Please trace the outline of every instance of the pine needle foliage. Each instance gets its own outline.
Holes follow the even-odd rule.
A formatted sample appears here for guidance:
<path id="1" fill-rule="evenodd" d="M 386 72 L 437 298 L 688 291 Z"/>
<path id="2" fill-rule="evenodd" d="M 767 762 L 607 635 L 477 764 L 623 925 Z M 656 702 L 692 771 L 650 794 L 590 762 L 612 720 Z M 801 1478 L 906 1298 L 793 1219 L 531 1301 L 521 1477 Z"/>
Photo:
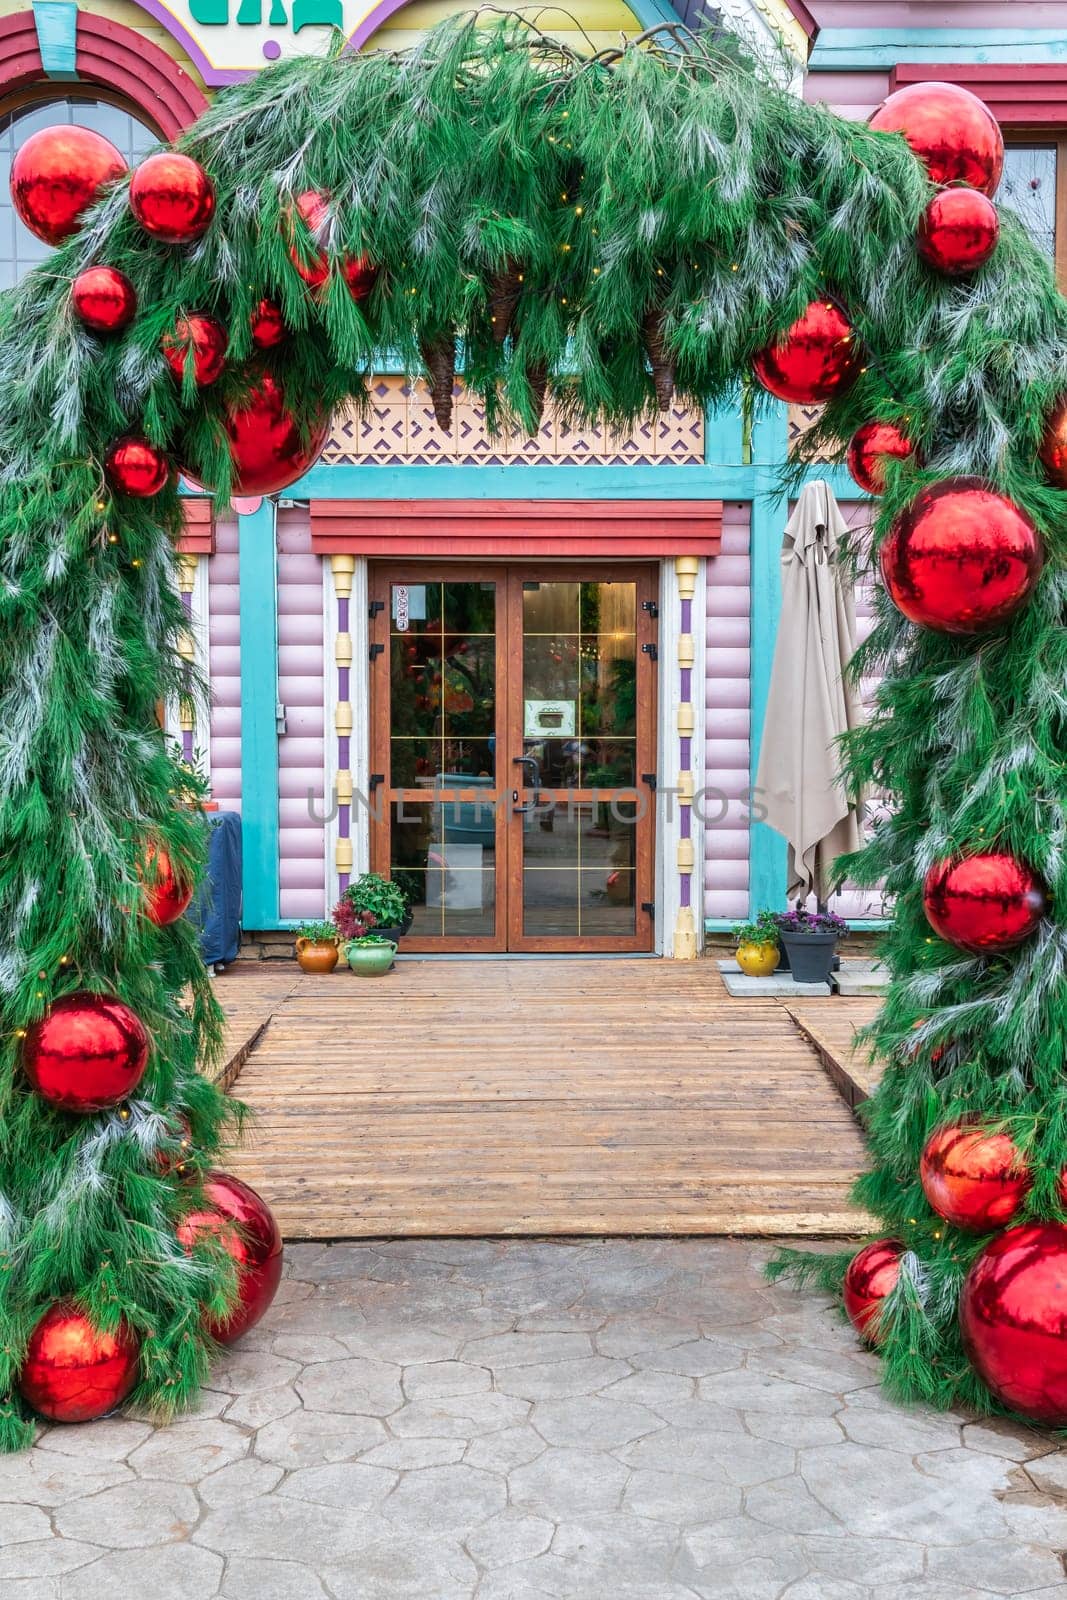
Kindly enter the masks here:
<path id="1" fill-rule="evenodd" d="M 363 403 L 375 360 L 388 351 L 412 377 L 445 345 L 491 418 L 536 426 L 546 387 L 567 417 L 625 424 L 655 408 L 657 376 L 699 407 L 736 405 L 753 356 L 819 295 L 844 304 L 869 354 L 859 382 L 828 409 L 813 442 L 843 439 L 872 416 L 904 421 L 924 460 L 892 465 L 874 543 L 922 484 L 953 473 L 976 473 L 1022 504 L 1041 527 L 1049 560 L 1034 600 L 1015 624 L 973 643 L 915 631 L 881 599 L 878 625 L 854 669 L 884 673 L 874 717 L 846 751 L 851 779 L 883 790 L 888 814 L 850 873 L 885 885 L 897 908 L 885 950 L 894 983 L 870 1041 L 890 1062 L 869 1116 L 874 1165 L 857 1194 L 908 1247 L 907 1268 L 886 1316 L 886 1380 L 899 1395 L 990 1404 L 962 1356 L 954 1319 L 960 1280 L 976 1248 L 932 1217 L 915 1180 L 921 1143 L 936 1123 L 974 1111 L 1012 1129 L 1036 1170 L 1033 1214 L 1062 1217 L 1054 1181 L 1067 1145 L 1065 932 L 1055 920 L 1013 956 L 972 960 L 929 937 L 918 886 L 934 857 L 981 842 L 1015 849 L 1046 876 L 1056 908 L 1067 905 L 1063 779 L 1067 670 L 1064 495 L 1044 485 L 1034 457 L 1045 412 L 1067 385 L 1067 307 L 1021 225 L 1008 215 L 993 262 L 966 282 L 940 279 L 919 261 L 914 237 L 932 185 L 905 143 L 799 101 L 726 33 L 695 41 L 671 29 L 584 59 L 517 16 L 449 19 L 406 51 L 289 59 L 225 91 L 179 143 L 215 180 L 218 215 L 196 246 L 164 247 L 139 229 L 120 181 L 66 246 L 0 301 L 0 1203 L 0 1447 L 23 1444 L 32 1431 L 15 1391 L 28 1331 L 54 1300 L 71 1295 L 104 1327 L 124 1315 L 144 1341 L 140 1398 L 164 1416 L 191 1400 L 211 1358 L 202 1315 L 229 1305 L 234 1275 L 219 1249 L 181 1250 L 174 1230 L 203 1193 L 159 1164 L 184 1116 L 207 1165 L 237 1113 L 196 1070 L 219 1039 L 219 1018 L 188 925 L 156 930 L 143 915 L 145 841 L 160 841 L 183 872 L 202 871 L 204 819 L 175 801 L 188 780 L 156 730 L 155 705 L 182 688 L 174 550 L 181 523 L 176 487 L 141 503 L 110 493 L 102 461 L 120 434 L 144 434 L 225 499 L 231 486 L 222 412 L 271 369 L 304 423 L 352 398 Z M 20 1067 L 20 1034 L 61 994 L 82 987 L 117 994 L 143 1018 L 154 1041 L 149 1071 L 128 1115 L 64 1116 L 30 1093 Z M 118 266 L 136 285 L 140 312 L 126 334 L 107 340 L 84 331 L 70 309 L 71 278 L 96 262 Z M 215 315 L 229 330 L 228 368 L 210 391 L 174 382 L 159 340 L 190 313 Z M 294 205 L 308 188 L 329 195 L 329 282 L 313 296 L 294 266 L 317 250 Z M 264 294 L 280 304 L 291 336 L 275 352 L 253 352 L 248 316 Z M 339 269 L 344 256 L 366 254 L 381 268 L 370 299 L 355 304 Z M 839 1284 L 844 1257 L 799 1267 Z"/>

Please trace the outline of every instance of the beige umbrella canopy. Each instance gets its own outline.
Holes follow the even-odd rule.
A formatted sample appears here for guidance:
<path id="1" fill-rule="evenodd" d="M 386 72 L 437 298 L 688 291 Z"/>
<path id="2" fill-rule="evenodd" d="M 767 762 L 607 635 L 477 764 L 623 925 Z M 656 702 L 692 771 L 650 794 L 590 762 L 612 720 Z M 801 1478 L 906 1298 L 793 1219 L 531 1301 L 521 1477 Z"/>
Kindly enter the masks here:
<path id="1" fill-rule="evenodd" d="M 859 698 L 846 680 L 845 668 L 857 645 L 852 583 L 842 578 L 837 559 L 848 531 L 828 484 L 818 480 L 805 485 L 785 530 L 782 551 L 782 603 L 757 776 L 758 800 L 766 810 L 766 821 L 788 841 L 788 897 L 797 901 L 814 892 L 821 906 L 828 897 L 831 866 L 838 855 L 859 848 L 863 842 L 858 807 L 850 802 L 841 779 L 835 739 L 863 721 Z"/>

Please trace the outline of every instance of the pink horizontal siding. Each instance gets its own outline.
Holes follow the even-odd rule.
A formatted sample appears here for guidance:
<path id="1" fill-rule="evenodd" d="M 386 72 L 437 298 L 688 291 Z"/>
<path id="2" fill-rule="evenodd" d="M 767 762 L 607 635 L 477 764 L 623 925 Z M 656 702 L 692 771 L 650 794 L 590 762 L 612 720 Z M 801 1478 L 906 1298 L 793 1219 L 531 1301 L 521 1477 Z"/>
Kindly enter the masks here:
<path id="1" fill-rule="evenodd" d="M 238 557 L 238 526 L 235 516 L 218 519 L 216 526 L 215 555 L 201 558 L 208 561 L 209 609 L 209 649 L 208 662 L 211 693 L 211 777 L 213 797 L 224 810 L 241 810 L 241 728 Z"/>
<path id="2" fill-rule="evenodd" d="M 322 561 L 310 549 L 310 521 L 306 510 L 280 511 L 278 519 L 278 587 L 279 701 L 284 705 L 286 731 L 279 740 L 279 795 L 280 914 L 283 919 L 321 917 L 325 909 L 325 834 L 322 820 L 324 780 L 323 584 Z"/>
<path id="3" fill-rule="evenodd" d="M 749 880 L 747 797 L 750 761 L 750 593 L 749 506 L 747 502 L 725 502 L 723 514 L 722 552 L 707 562 L 705 670 L 705 793 L 700 803 L 705 820 L 704 915 L 713 918 L 741 918 L 747 913 Z"/>
<path id="4" fill-rule="evenodd" d="M 889 92 L 889 72 L 836 72 L 815 70 L 808 74 L 804 87 L 804 97 L 809 103 L 822 102 L 842 117 L 866 121 Z"/>
<path id="5" fill-rule="evenodd" d="M 1018 29 L 1063 29 L 1063 0 L 961 0 L 878 0 L 877 5 L 870 0 L 814 0 L 809 6 L 822 30 L 834 29 L 895 28 L 915 30 L 925 28 L 972 29 L 1012 27 Z M 902 38 L 901 44 L 915 41 Z"/>

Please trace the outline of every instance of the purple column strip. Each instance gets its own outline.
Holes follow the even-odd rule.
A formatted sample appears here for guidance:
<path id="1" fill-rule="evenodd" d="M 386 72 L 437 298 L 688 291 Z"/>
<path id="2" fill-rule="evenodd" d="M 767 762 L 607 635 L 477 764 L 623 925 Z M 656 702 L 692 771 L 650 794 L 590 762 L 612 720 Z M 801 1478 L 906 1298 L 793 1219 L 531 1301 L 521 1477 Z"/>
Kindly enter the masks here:
<path id="1" fill-rule="evenodd" d="M 348 840 L 351 833 L 351 807 L 346 803 L 338 806 L 338 838 Z M 337 670 L 338 676 L 337 698 L 339 702 L 348 701 L 350 692 L 350 668 L 339 665 Z M 350 736 L 338 735 L 338 770 L 350 770 Z M 350 604 L 348 596 L 338 596 L 338 633 L 348 633 Z M 339 888 L 342 894 L 348 886 L 351 875 L 341 871 L 338 875 Z"/>
<path id="2" fill-rule="evenodd" d="M 183 760 L 188 764 L 192 764 L 194 752 L 194 729 L 181 729 L 181 736 Z M 192 634 L 192 594 L 183 592 L 181 597 L 190 634 Z M 183 665 L 183 694 L 188 698 L 191 688 L 191 664 L 186 661 Z"/>

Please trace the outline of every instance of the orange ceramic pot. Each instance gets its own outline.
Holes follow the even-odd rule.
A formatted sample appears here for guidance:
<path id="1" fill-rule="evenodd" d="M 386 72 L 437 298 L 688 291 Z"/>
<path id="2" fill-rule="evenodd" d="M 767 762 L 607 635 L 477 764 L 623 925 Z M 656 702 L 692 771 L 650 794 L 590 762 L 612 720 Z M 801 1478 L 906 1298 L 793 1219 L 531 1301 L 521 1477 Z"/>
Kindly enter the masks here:
<path id="1" fill-rule="evenodd" d="M 299 966 L 305 973 L 330 974 L 336 966 L 339 958 L 338 945 L 332 941 L 314 941 L 301 937 L 296 940 L 296 953 Z"/>

